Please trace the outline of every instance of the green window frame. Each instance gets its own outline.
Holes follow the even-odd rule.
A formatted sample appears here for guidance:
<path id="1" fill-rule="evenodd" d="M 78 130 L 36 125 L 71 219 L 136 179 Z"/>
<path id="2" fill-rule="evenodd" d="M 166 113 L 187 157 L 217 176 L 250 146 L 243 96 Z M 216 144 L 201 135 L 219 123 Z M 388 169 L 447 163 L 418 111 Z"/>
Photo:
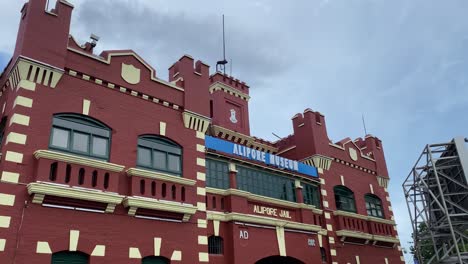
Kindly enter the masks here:
<path id="1" fill-rule="evenodd" d="M 158 136 L 147 135 L 143 136 L 140 136 L 138 140 L 137 155 L 137 167 L 158 171 L 178 176 L 182 176 L 182 149 L 180 145 L 171 140 Z"/>
<path id="2" fill-rule="evenodd" d="M 86 116 L 75 114 L 56 114 L 53 118 L 49 144 L 49 149 L 67 152 L 96 159 L 109 160 L 111 137 L 111 129 L 101 122 Z"/>
<path id="3" fill-rule="evenodd" d="M 316 206 L 318 208 L 322 207 L 320 205 L 319 187 L 315 185 L 310 184 L 302 183 L 303 189 L 302 188 L 303 192 L 304 203 L 307 204 Z"/>
<path id="4" fill-rule="evenodd" d="M 382 204 L 381 199 L 375 195 L 371 194 L 366 194 L 365 197 L 366 206 L 367 214 L 370 216 L 381 218 L 384 218 L 384 214 Z"/>
<path id="5" fill-rule="evenodd" d="M 210 159 L 206 159 L 206 183 L 207 187 L 211 187 L 221 189 L 228 189 L 229 187 L 229 174 L 228 163 L 226 162 Z"/>
<path id="6" fill-rule="evenodd" d="M 236 175 L 238 189 L 250 192 L 256 194 L 273 198 L 289 201 L 296 202 L 295 184 L 294 180 L 286 177 L 260 170 L 248 168 L 249 167 L 238 166 L 237 169 L 238 171 Z"/>
<path id="7" fill-rule="evenodd" d="M 53 254 L 51 263 L 54 264 L 88 264 L 89 262 L 89 257 L 87 254 L 79 252 L 62 251 Z"/>
<path id="8" fill-rule="evenodd" d="M 208 237 L 208 252 L 209 254 L 222 255 L 224 254 L 224 242 L 222 237 L 213 235 Z"/>
<path id="9" fill-rule="evenodd" d="M 348 188 L 344 186 L 335 186 L 334 189 L 335 201 L 337 210 L 341 210 L 355 213 L 357 212 L 355 202 L 354 193 Z"/>

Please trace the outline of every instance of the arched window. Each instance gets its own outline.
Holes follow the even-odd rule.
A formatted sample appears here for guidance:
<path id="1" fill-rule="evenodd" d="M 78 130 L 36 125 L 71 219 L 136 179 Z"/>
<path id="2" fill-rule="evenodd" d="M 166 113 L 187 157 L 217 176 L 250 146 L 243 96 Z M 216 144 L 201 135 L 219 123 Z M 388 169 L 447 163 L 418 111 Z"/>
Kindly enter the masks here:
<path id="1" fill-rule="evenodd" d="M 86 254 L 80 252 L 76 252 L 62 251 L 63 252 L 58 252 L 53 254 L 52 257 L 52 264 L 61 264 L 65 263 L 76 264 L 88 264 L 89 262 L 89 256 Z"/>
<path id="2" fill-rule="evenodd" d="M 382 218 L 384 217 L 382 207 L 382 203 L 380 198 L 375 195 L 371 194 L 366 194 L 365 197 L 366 207 L 367 213 L 370 217 L 371 216 Z"/>
<path id="3" fill-rule="evenodd" d="M 334 191 L 336 206 L 337 209 L 340 210 L 352 212 L 356 212 L 356 210 L 354 194 L 351 190 L 344 186 L 334 186 Z"/>
<path id="4" fill-rule="evenodd" d="M 215 236 L 213 235 L 208 238 L 208 250 L 209 254 L 215 254 L 222 255 L 223 253 L 223 238 L 219 236 Z"/>
<path id="5" fill-rule="evenodd" d="M 162 257 L 150 256 L 149 256 L 142 259 L 142 264 L 168 264 L 171 262 L 166 258 Z"/>
<path id="6" fill-rule="evenodd" d="M 53 126 L 51 132 L 49 147 L 52 149 L 69 152 L 75 154 L 101 159 L 108 160 L 109 156 L 110 136 L 110 128 L 98 121 L 85 116 L 74 114 L 58 114 L 53 116 Z"/>
<path id="7" fill-rule="evenodd" d="M 176 143 L 168 139 L 156 136 L 140 136 L 138 140 L 137 166 L 147 168 L 158 171 L 160 171 L 180 176 L 182 172 L 182 148 Z"/>

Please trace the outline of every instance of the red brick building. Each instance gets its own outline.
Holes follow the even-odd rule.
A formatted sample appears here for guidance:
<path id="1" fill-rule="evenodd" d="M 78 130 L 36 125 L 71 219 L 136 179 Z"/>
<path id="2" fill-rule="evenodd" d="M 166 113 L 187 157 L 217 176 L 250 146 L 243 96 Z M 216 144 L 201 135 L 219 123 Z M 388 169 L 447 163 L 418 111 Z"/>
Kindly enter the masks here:
<path id="1" fill-rule="evenodd" d="M 270 142 L 251 136 L 248 111 L 249 87 L 243 82 L 220 73 L 210 75 L 209 66 L 186 55 L 169 67 L 169 81 L 162 80 L 151 66 L 131 50 L 105 51 L 99 55 L 93 53 L 94 43 L 78 44 L 69 33 L 73 5 L 64 0 L 59 0 L 53 9 L 46 9 L 46 0 L 31 0 L 22 8 L 15 52 L 0 78 L 1 90 L 0 235 L 0 263 L 147 263 L 240 263 L 244 264 L 289 263 L 402 263 L 402 255 L 387 190 L 388 176 L 381 140 L 372 136 L 354 140 L 348 138 L 335 143 L 328 139 L 324 115 L 309 109 L 292 117 L 293 134 L 276 142 Z"/>

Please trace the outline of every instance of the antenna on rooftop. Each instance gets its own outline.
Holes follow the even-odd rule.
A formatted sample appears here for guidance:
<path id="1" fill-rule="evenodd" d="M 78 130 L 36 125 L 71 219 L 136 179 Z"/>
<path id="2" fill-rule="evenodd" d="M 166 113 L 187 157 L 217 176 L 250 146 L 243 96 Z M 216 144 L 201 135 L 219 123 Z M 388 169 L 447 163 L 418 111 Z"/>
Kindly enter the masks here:
<path id="1" fill-rule="evenodd" d="M 229 62 L 226 60 L 225 51 L 225 34 L 224 17 L 224 13 L 222 16 L 222 21 L 223 39 L 223 60 L 217 62 L 216 66 L 216 70 L 218 71 L 222 71 L 225 75 L 226 73 L 226 64 Z"/>
<path id="2" fill-rule="evenodd" d="M 272 132 L 272 134 L 276 137 L 281 140 L 282 138 L 276 134 Z"/>
<path id="3" fill-rule="evenodd" d="M 365 134 L 366 137 L 367 133 L 365 122 L 364 115 L 364 114 L 362 114 L 362 118 L 363 126 Z"/>

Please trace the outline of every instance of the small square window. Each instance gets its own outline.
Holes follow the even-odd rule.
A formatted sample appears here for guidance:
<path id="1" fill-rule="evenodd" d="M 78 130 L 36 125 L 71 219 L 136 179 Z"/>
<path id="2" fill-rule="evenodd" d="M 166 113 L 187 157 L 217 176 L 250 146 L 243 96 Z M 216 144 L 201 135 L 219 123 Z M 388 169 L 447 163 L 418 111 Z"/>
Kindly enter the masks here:
<path id="1" fill-rule="evenodd" d="M 138 147 L 138 154 L 137 152 L 138 160 L 138 165 L 150 167 L 151 165 L 151 150 L 146 148 Z"/>
<path id="2" fill-rule="evenodd" d="M 93 155 L 102 156 L 106 156 L 107 154 L 108 144 L 108 140 L 103 138 L 97 137 L 94 136 L 92 139 L 92 151 Z"/>
<path id="3" fill-rule="evenodd" d="M 180 156 L 172 155 L 169 154 L 168 157 L 168 169 L 171 171 L 178 172 L 182 171 L 181 170 Z"/>
<path id="4" fill-rule="evenodd" d="M 163 152 L 157 151 L 153 151 L 153 164 L 154 168 L 159 169 L 166 170 L 166 156 L 167 154 Z"/>
<path id="5" fill-rule="evenodd" d="M 89 144 L 89 135 L 75 132 L 74 134 L 73 132 L 73 147 L 72 147 L 74 151 L 82 152 L 86 153 L 88 152 Z"/>
<path id="6" fill-rule="evenodd" d="M 52 142 L 51 144 L 56 147 L 63 148 L 68 148 L 69 137 L 70 135 L 69 131 L 67 130 L 57 128 L 53 128 L 52 137 Z"/>

